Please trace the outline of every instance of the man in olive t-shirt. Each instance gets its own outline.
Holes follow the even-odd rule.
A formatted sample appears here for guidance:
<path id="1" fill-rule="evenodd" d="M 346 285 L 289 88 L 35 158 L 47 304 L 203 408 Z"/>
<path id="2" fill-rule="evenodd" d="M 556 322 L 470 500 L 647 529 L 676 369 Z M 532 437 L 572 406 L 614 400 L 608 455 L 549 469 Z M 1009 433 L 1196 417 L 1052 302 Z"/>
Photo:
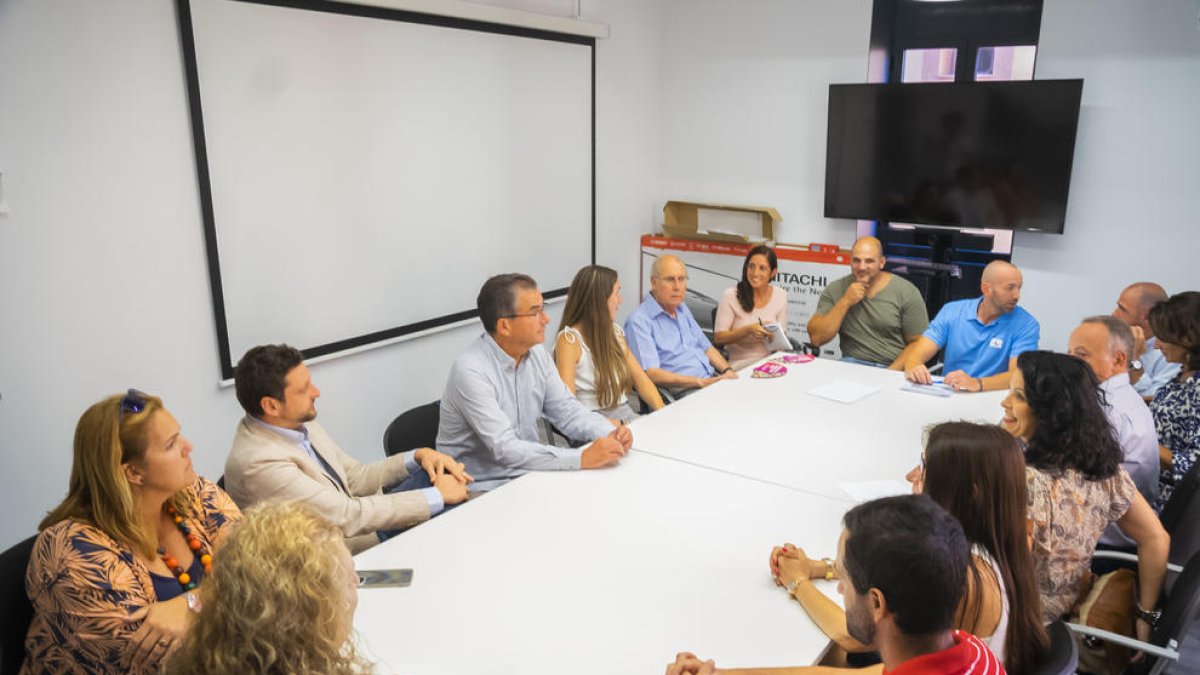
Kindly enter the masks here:
<path id="1" fill-rule="evenodd" d="M 928 325 L 928 315 L 923 299 L 915 286 L 908 281 L 883 270 L 886 260 L 883 256 L 881 243 L 875 237 L 863 237 L 856 241 L 851 252 L 851 274 L 829 284 L 820 297 L 816 311 L 808 323 L 809 339 L 818 346 L 828 343 L 835 336 L 840 336 L 840 348 L 844 358 L 890 367 L 897 367 L 896 360 L 907 345 L 921 336 Z"/>

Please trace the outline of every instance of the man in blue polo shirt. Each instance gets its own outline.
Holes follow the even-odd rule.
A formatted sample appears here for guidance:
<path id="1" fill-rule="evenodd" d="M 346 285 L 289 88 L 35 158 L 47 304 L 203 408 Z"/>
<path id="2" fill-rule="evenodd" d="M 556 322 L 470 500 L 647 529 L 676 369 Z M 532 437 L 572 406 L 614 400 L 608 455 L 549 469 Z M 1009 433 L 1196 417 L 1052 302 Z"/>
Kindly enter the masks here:
<path id="1" fill-rule="evenodd" d="M 1024 309 L 1017 306 L 1023 281 L 1020 270 L 1009 262 L 993 261 L 985 269 L 982 276 L 980 298 L 956 301 L 945 304 L 923 335 L 910 345 L 900 357 L 907 379 L 920 384 L 929 384 L 933 381 L 925 363 L 941 349 L 945 348 L 944 371 L 946 384 L 960 391 L 973 392 L 1007 389 L 1018 354 L 1038 349 L 1040 327 L 1036 319 Z"/>
<path id="2" fill-rule="evenodd" d="M 737 374 L 704 335 L 685 303 L 687 284 L 686 268 L 676 256 L 664 255 L 656 259 L 651 269 L 651 292 L 627 320 L 624 328 L 628 345 L 632 353 L 654 383 L 679 395 L 707 386 L 723 378 L 736 378 Z"/>

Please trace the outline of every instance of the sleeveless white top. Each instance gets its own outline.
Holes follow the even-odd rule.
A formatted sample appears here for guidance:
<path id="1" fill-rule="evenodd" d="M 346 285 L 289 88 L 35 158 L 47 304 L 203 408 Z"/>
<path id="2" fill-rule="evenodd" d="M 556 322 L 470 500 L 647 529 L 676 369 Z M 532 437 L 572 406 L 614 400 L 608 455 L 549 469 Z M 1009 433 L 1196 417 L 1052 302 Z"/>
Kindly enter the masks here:
<path id="1" fill-rule="evenodd" d="M 972 554 L 987 563 L 992 569 L 994 575 L 998 582 L 1001 601 L 1001 616 L 992 636 L 978 638 L 988 646 L 1002 664 L 1005 657 L 1005 647 L 1010 607 L 1005 585 L 998 564 L 983 545 L 974 544 L 972 548 Z"/>
<path id="2" fill-rule="evenodd" d="M 579 344 L 581 348 L 581 354 L 575 370 L 575 396 L 586 407 L 594 411 L 601 411 L 596 392 L 596 386 L 595 363 L 591 355 L 589 347 L 577 329 L 567 326 L 558 334 L 569 344 Z M 612 327 L 620 343 L 624 344 L 625 336 L 623 329 L 614 322 Z M 622 392 L 616 407 L 624 406 L 627 401 L 626 393 Z"/>

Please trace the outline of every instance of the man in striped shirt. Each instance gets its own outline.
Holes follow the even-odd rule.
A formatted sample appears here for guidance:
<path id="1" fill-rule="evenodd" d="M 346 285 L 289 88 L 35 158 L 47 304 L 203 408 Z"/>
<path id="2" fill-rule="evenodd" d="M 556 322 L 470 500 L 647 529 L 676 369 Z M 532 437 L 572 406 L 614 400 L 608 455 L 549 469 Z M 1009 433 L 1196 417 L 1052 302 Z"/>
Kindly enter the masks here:
<path id="1" fill-rule="evenodd" d="M 853 638 L 877 648 L 887 675 L 1003 675 L 1005 671 L 996 656 L 976 636 L 950 628 L 963 591 L 970 552 L 963 530 L 955 518 L 923 494 L 880 499 L 860 505 L 846 513 L 835 566 L 844 600 L 848 632 Z M 702 661 L 690 653 L 681 653 L 667 669 L 667 675 L 704 675 L 721 672 L 712 661 Z M 808 668 L 762 670 L 777 675 L 806 672 Z"/>

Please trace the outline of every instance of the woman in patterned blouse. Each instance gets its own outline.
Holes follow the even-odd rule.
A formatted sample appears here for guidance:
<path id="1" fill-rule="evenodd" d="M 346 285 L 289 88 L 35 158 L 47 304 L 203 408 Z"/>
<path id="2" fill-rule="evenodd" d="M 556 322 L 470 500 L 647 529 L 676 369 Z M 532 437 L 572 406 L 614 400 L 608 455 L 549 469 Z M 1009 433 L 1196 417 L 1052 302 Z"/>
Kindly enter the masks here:
<path id="1" fill-rule="evenodd" d="M 26 575 L 26 587 L 35 611 L 28 635 L 22 673 L 156 673 L 191 624 L 192 612 L 200 610 L 197 596 L 187 588 L 200 582 L 213 552 L 230 525 L 241 516 L 235 504 L 220 488 L 195 474 L 189 457 L 192 447 L 160 399 L 131 389 L 127 395 L 111 396 L 91 406 L 81 417 L 75 432 L 73 462 L 66 499 L 43 519 Z"/>
<path id="2" fill-rule="evenodd" d="M 1138 545 L 1139 606 L 1150 612 L 1155 609 L 1166 571 L 1169 537 L 1151 508 L 1120 464 L 1123 455 L 1102 407 L 1103 393 L 1089 365 L 1076 357 L 1043 351 L 1021 353 L 1010 383 L 1010 392 L 1003 402 L 1004 414 L 1002 424 L 1013 436 L 1026 442 L 1027 518 L 1031 521 L 1034 559 L 1047 623 L 1071 611 L 1101 533 L 1114 521 Z M 1137 622 L 1138 639 L 1149 639 L 1150 624 L 1140 618 Z"/>
<path id="3" fill-rule="evenodd" d="M 1160 460 L 1162 467 L 1160 478 L 1160 495 L 1157 507 L 1160 511 L 1175 488 L 1200 457 L 1200 378 L 1196 375 L 1200 366 L 1200 292 L 1191 291 L 1177 294 L 1153 307 L 1149 313 L 1149 321 L 1163 355 L 1169 361 L 1181 364 L 1181 372 L 1175 380 L 1164 385 L 1156 394 L 1151 405 L 1160 444 Z"/>

